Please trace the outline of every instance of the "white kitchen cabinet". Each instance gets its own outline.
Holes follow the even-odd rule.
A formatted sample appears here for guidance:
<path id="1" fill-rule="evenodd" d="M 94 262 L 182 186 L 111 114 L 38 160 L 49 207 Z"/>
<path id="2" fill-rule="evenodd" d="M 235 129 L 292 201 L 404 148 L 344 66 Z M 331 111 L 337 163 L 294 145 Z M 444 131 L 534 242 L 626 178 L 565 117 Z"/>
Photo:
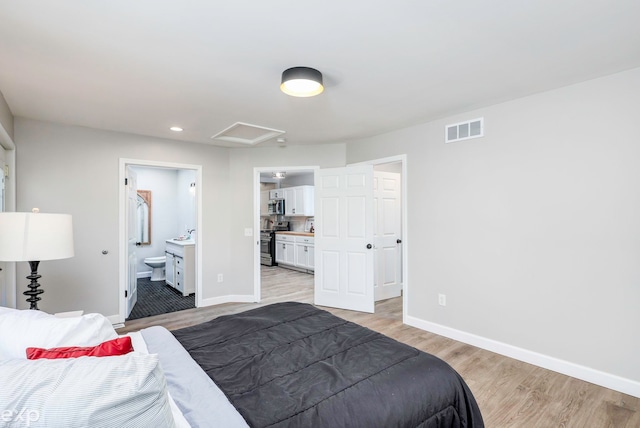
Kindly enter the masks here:
<path id="1" fill-rule="evenodd" d="M 260 215 L 263 216 L 268 216 L 269 214 L 268 209 L 270 196 L 270 192 L 269 190 L 265 190 L 260 192 Z"/>
<path id="2" fill-rule="evenodd" d="M 284 199 L 285 197 L 284 193 L 284 189 L 273 189 L 269 191 L 269 199 Z"/>
<path id="3" fill-rule="evenodd" d="M 306 235 L 286 234 L 276 233 L 276 262 L 283 267 L 286 267 L 308 271 L 314 271 L 315 262 L 315 256 L 314 237 Z"/>
<path id="4" fill-rule="evenodd" d="M 285 213 L 286 216 L 295 216 L 297 197 L 295 187 L 294 187 L 284 189 Z"/>
<path id="5" fill-rule="evenodd" d="M 314 238 L 305 236 L 296 236 L 295 239 L 295 266 L 302 269 L 310 270 L 314 270 L 314 261 L 315 255 Z"/>
<path id="6" fill-rule="evenodd" d="M 314 216 L 314 186 L 304 185 L 306 186 L 297 186 L 284 189 L 285 209 L 285 216 Z"/>
<path id="7" fill-rule="evenodd" d="M 309 246 L 308 253 L 308 269 L 314 272 L 315 268 L 315 246 Z"/>
<path id="8" fill-rule="evenodd" d="M 295 237 L 293 236 L 280 234 L 276 233 L 276 263 L 280 264 L 293 265 L 295 264 Z"/>
<path id="9" fill-rule="evenodd" d="M 166 255 L 166 283 L 181 292 L 184 297 L 195 292 L 195 243 L 192 241 L 186 241 L 166 240 Z"/>

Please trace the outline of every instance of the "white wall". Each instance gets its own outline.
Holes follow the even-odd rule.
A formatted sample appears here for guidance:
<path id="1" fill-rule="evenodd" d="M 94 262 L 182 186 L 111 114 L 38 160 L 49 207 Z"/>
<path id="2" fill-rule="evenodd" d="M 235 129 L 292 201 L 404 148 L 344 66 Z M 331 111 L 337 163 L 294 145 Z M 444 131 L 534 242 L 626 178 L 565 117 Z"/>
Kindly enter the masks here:
<path id="1" fill-rule="evenodd" d="M 7 133 L 11 139 L 14 139 L 14 118 L 12 113 L 1 91 L 0 93 L 0 125 Z"/>
<path id="2" fill-rule="evenodd" d="M 410 317 L 538 353 L 584 367 L 629 380 L 637 395 L 640 378 L 640 333 L 640 180 L 638 132 L 640 69 L 630 71 L 551 91 L 348 144 L 346 157 L 349 163 L 406 153 L 408 157 L 409 289 L 408 313 Z M 444 145 L 444 125 L 478 117 L 485 117 L 485 138 Z M 447 294 L 447 307 L 438 306 L 438 293 Z"/>
<path id="3" fill-rule="evenodd" d="M 219 201 L 228 199 L 229 161 L 229 150 L 204 144 L 188 143 L 42 122 L 20 118 L 15 119 L 15 137 L 17 156 L 17 177 L 18 211 L 29 210 L 36 205 L 43 212 L 59 212 L 73 214 L 75 241 L 75 258 L 64 260 L 41 262 L 39 271 L 43 276 L 40 281 L 45 292 L 39 305 L 44 311 L 53 312 L 80 309 L 90 312 L 99 312 L 109 316 L 118 314 L 119 208 L 119 162 L 120 158 L 160 161 L 202 166 L 203 182 L 201 187 L 204 213 L 201 243 L 204 259 L 203 268 L 203 298 L 210 298 L 224 293 L 215 280 L 216 273 L 227 270 L 230 262 L 227 226 L 231 212 L 219 209 Z M 17 271 L 18 291 L 26 288 L 27 263 L 20 263 Z M 27 306 L 20 294 L 17 302 L 22 309 Z M 101 253 L 107 249 L 107 256 Z"/>
<path id="4" fill-rule="evenodd" d="M 311 172 L 299 175 L 289 176 L 282 180 L 280 187 L 282 188 L 299 186 L 306 185 L 314 185 L 314 175 L 313 171 L 309 171 Z"/>
<path id="5" fill-rule="evenodd" d="M 191 230 L 196 228 L 196 189 L 190 187 L 191 183 L 195 183 L 196 179 L 196 170 L 177 170 L 176 192 L 177 198 L 174 202 L 174 206 L 177 211 L 177 220 L 176 229 L 170 238 L 187 234 L 187 229 Z"/>

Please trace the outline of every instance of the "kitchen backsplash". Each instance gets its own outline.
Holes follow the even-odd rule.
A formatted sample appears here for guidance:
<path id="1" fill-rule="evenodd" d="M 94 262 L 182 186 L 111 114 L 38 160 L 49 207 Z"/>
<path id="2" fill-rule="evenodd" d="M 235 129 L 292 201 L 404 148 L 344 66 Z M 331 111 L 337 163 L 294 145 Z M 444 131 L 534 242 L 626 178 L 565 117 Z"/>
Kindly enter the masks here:
<path id="1" fill-rule="evenodd" d="M 306 220 L 309 218 L 313 218 L 311 217 L 288 217 L 289 224 L 291 232 L 292 231 L 301 232 L 305 232 L 305 228 Z"/>

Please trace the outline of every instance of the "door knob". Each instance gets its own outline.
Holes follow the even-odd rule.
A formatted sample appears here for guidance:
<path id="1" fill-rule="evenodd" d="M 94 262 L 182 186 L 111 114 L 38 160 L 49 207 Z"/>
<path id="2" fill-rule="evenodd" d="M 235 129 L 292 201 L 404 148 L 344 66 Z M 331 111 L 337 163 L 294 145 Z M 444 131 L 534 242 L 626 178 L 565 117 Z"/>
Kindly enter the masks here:
<path id="1" fill-rule="evenodd" d="M 397 241 L 397 245 L 398 244 L 402 243 L 402 240 L 401 239 L 397 239 L 396 243 Z"/>
<path id="2" fill-rule="evenodd" d="M 373 248 L 372 247 L 372 244 L 367 244 L 366 248 L 369 249 Z"/>

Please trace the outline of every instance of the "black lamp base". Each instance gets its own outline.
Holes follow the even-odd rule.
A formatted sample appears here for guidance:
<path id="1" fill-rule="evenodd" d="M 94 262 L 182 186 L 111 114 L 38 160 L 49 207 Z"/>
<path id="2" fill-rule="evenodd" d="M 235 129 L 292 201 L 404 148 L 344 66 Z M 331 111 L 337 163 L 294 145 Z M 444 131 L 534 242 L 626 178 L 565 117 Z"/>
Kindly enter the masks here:
<path id="1" fill-rule="evenodd" d="M 37 297 L 45 291 L 37 288 L 41 286 L 37 281 L 41 276 L 37 272 L 39 261 L 28 261 L 31 269 L 31 274 L 25 278 L 32 280 L 28 286 L 29 290 L 24 292 L 23 294 L 30 297 L 26 301 L 30 303 L 30 309 L 34 310 L 38 310 L 37 303 L 41 298 Z"/>

